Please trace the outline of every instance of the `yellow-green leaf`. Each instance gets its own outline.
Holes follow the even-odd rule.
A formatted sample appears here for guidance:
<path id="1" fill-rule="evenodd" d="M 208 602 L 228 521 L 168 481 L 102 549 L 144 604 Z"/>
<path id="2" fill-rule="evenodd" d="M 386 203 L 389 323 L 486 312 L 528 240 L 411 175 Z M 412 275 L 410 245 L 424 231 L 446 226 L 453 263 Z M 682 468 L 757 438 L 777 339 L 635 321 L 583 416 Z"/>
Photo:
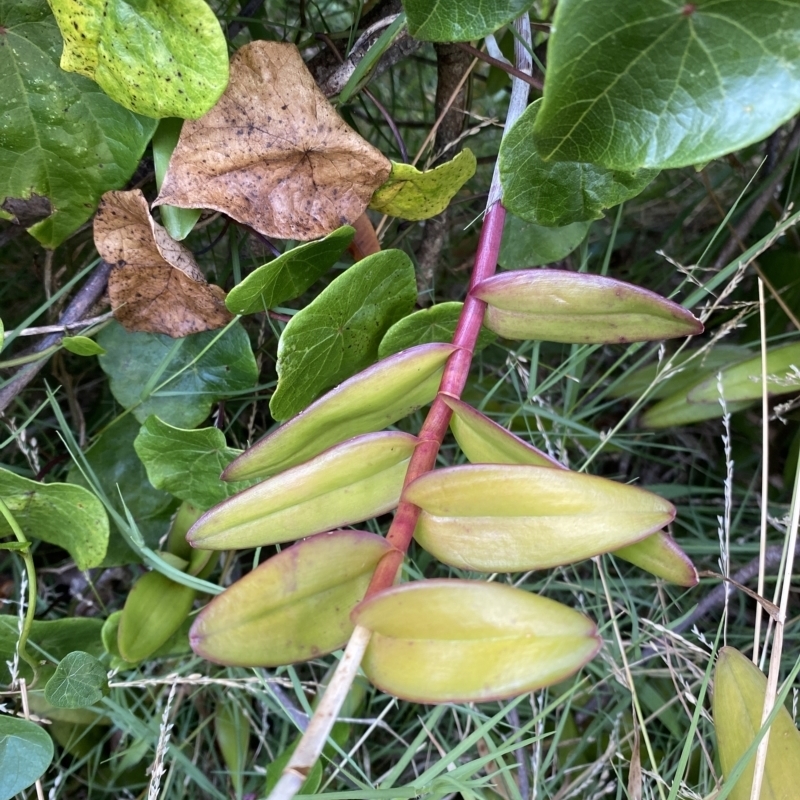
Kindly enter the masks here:
<path id="1" fill-rule="evenodd" d="M 657 532 L 640 541 L 614 551 L 615 555 L 656 576 L 681 586 L 690 587 L 695 586 L 698 581 L 698 575 L 696 569 L 690 559 L 678 546 L 673 538 L 664 532 Z"/>
<path id="2" fill-rule="evenodd" d="M 369 679 L 384 691 L 415 702 L 428 703 L 486 701 L 517 695 L 563 680 L 590 660 L 602 644 L 593 623 L 581 614 L 557 602 L 503 584 L 454 580 L 431 580 L 404 584 L 380 593 L 359 604 L 352 615 L 355 622 L 372 630 L 372 637 L 362 665 Z"/>
<path id="3" fill-rule="evenodd" d="M 451 160 L 427 171 L 421 171 L 412 165 L 392 162 L 392 170 L 388 180 L 374 194 L 370 203 L 371 209 L 388 215 L 414 221 L 426 219 L 441 213 L 464 184 L 468 180 L 474 175 L 477 163 L 476 158 L 470 150 L 465 148 Z"/>
<path id="4" fill-rule="evenodd" d="M 62 345 L 67 351 L 80 356 L 87 356 L 102 355 L 106 354 L 106 350 L 89 337 L 77 335 L 79 336 L 65 336 L 62 340 Z"/>
<path id="5" fill-rule="evenodd" d="M 641 415 L 640 422 L 641 426 L 646 428 L 655 429 L 684 425 L 709 419 L 717 418 L 723 416 L 723 408 L 718 399 L 712 402 L 691 402 L 688 397 L 692 389 L 685 389 L 664 399 L 652 406 Z M 726 408 L 729 413 L 734 413 L 748 407 L 753 401 L 726 402 Z"/>

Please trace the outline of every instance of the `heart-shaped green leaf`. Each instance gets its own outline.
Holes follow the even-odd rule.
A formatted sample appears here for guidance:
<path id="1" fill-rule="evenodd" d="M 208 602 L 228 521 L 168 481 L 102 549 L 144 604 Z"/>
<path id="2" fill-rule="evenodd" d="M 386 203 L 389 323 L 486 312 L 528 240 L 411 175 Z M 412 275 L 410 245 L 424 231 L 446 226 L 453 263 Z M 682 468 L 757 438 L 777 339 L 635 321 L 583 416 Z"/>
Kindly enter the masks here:
<path id="1" fill-rule="evenodd" d="M 356 603 L 362 599 L 377 563 L 391 548 L 385 539 L 366 532 L 341 530 L 317 535 L 298 543 L 274 556 L 217 596 L 199 613 L 191 629 L 190 641 L 196 653 L 214 662 L 242 666 L 275 666 L 306 660 L 338 649 L 346 642 L 353 628 L 348 615 Z"/>
<path id="2" fill-rule="evenodd" d="M 615 550 L 613 554 L 656 576 L 680 586 L 691 587 L 697 585 L 698 577 L 696 568 L 688 557 L 668 534 L 660 531 L 634 544 Z"/>
<path id="3" fill-rule="evenodd" d="M 54 674 L 45 686 L 45 698 L 51 705 L 61 708 L 82 708 L 94 705 L 102 699 L 104 690 L 108 684 L 106 670 L 100 662 L 90 654 L 80 651 L 73 651 L 65 656 L 59 663 Z"/>
<path id="4" fill-rule="evenodd" d="M 43 775 L 53 759 L 54 748 L 52 739 L 42 727 L 30 721 L 9 716 L 3 714 L 0 718 L 0 800 L 10 800 L 32 784 Z"/>
<path id="5" fill-rule="evenodd" d="M 504 273 L 490 278 L 473 287 L 472 294 L 488 304 L 485 320 L 486 326 L 503 337 L 520 340 L 531 339 L 570 343 L 625 343 L 695 335 L 702 332 L 704 326 L 688 310 L 648 290 L 607 277 L 556 270 L 526 270 Z"/>
<path id="6" fill-rule="evenodd" d="M 415 38 L 425 41 L 446 42 L 474 40 L 494 32 L 503 25 L 510 22 L 523 12 L 527 11 L 530 5 L 529 0 L 475 0 L 467 4 L 460 0 L 404 0 L 403 6 L 407 14 L 409 31 Z"/>
<path id="7" fill-rule="evenodd" d="M 591 620 L 562 604 L 503 584 L 454 580 L 430 580 L 404 584 L 377 594 L 359 604 L 352 615 L 354 621 L 373 632 L 362 666 L 370 680 L 383 691 L 420 703 L 486 701 L 517 695 L 563 680 L 591 659 L 602 643 Z"/>
<path id="8" fill-rule="evenodd" d="M 559 261 L 578 247 L 584 239 L 591 225 L 590 221 L 575 222 L 561 227 L 548 227 L 523 220 L 513 214 L 507 213 L 498 260 L 499 265 L 506 269 L 517 269 L 530 268 Z"/>
<path id="9" fill-rule="evenodd" d="M 549 467 L 483 464 L 448 468 L 427 473 L 409 484 L 402 498 L 420 507 L 422 511 L 414 535 L 420 545 L 444 563 L 466 569 L 489 572 L 541 569 L 578 561 L 631 544 L 660 529 L 674 519 L 675 509 L 671 504 L 650 492 L 602 478 Z"/>
<path id="10" fill-rule="evenodd" d="M 381 430 L 435 399 L 446 360 L 456 350 L 451 344 L 429 344 L 409 349 L 378 363 L 347 380 L 315 402 L 304 411 L 272 432 L 232 462 L 223 473 L 223 480 L 231 481 L 270 476 L 308 460 L 333 445 L 360 434 Z"/>
<path id="11" fill-rule="evenodd" d="M 713 715 L 720 762 L 723 774 L 727 779 L 737 762 L 751 746 L 760 728 L 767 685 L 766 677 L 750 660 L 732 647 L 724 647 L 720 651 L 715 669 L 713 700 Z M 795 796 L 800 783 L 800 734 L 786 708 L 781 708 L 772 724 L 761 791 L 759 800 L 787 800 Z M 730 800 L 750 800 L 754 771 L 754 757 L 728 796 Z"/>
<path id="12" fill-rule="evenodd" d="M 397 505 L 408 464 L 417 442 L 415 437 L 401 432 L 381 432 L 356 437 L 329 449 L 311 460 L 264 481 L 223 502 L 206 513 L 190 530 L 187 539 L 193 546 L 208 549 L 238 549 L 290 541 L 344 525 L 356 523 L 384 513 Z"/>

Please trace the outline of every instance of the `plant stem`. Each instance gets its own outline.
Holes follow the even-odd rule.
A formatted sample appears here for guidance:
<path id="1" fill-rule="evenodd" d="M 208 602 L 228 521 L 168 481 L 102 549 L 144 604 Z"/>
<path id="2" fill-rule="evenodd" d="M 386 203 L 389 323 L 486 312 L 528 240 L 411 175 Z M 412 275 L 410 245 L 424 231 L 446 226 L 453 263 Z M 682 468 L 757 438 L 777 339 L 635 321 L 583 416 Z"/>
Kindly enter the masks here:
<path id="1" fill-rule="evenodd" d="M 495 273 L 506 213 L 500 201 L 502 194 L 498 166 L 496 166 L 489 192 L 486 211 L 469 288 L 453 340 L 458 349 L 448 358 L 438 394 L 418 435 L 419 442 L 413 454 L 405 477 L 404 486 L 432 469 L 449 423 L 451 411 L 441 399 L 441 394 L 459 399 L 465 386 L 484 315 L 486 304 L 472 296 L 471 289 Z M 370 640 L 371 631 L 357 625 L 342 658 L 315 713 L 268 800 L 290 800 L 298 792 L 320 754 L 349 690 Z M 386 538 L 394 547 L 378 564 L 367 592 L 367 596 L 391 587 L 403 562 L 421 510 L 413 504 L 401 501 Z M 531 44 L 530 20 L 526 13 L 516 20 L 515 25 L 520 36 L 514 47 L 517 68 L 529 75 L 532 69 L 532 60 L 523 43 Z M 528 83 L 514 77 L 505 130 L 509 130 L 527 106 Z"/>

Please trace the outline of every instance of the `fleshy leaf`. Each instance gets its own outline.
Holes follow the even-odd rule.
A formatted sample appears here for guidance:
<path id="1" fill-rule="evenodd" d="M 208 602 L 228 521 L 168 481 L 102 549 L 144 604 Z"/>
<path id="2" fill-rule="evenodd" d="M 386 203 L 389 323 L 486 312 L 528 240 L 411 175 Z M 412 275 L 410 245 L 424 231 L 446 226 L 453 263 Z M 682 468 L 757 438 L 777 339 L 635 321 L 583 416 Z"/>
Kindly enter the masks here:
<path id="1" fill-rule="evenodd" d="M 292 317 L 281 335 L 278 347 L 278 386 L 270 401 L 270 412 L 275 419 L 283 421 L 303 410 L 321 393 L 377 360 L 380 341 L 391 325 L 412 311 L 417 294 L 413 263 L 403 251 L 385 250 L 363 259 L 340 275 L 308 305 Z"/>
<path id="2" fill-rule="evenodd" d="M 343 225 L 352 223 L 363 213 L 375 189 L 384 183 L 390 172 L 390 162 L 339 117 L 317 85 L 294 44 L 256 40 L 240 48 L 231 60 L 229 86 L 214 108 L 200 120 L 185 122 L 156 205 L 167 204 L 190 208 L 199 206 L 218 210 L 266 235 L 278 238 L 308 240 L 324 236 Z"/>
<path id="3" fill-rule="evenodd" d="M 533 137 L 534 124 L 541 101 L 536 101 L 528 107 L 504 138 L 500 146 L 499 163 L 504 205 L 511 213 L 528 222 L 550 227 L 558 227 L 602 218 L 604 211 L 640 193 L 657 175 L 657 170 L 613 170 L 590 163 L 575 161 L 544 161 L 538 152 Z"/>
<path id="4" fill-rule="evenodd" d="M 728 778 L 736 763 L 750 747 L 760 729 L 767 684 L 766 677 L 750 660 L 732 647 L 723 647 L 720 651 L 715 669 L 713 700 L 713 714 L 719 757 L 723 775 Z M 800 782 L 800 735 L 789 712 L 782 707 L 772 723 L 761 791 L 759 800 L 788 800 L 795 795 Z M 753 757 L 728 796 L 730 800 L 750 800 L 755 758 Z"/>
<path id="5" fill-rule="evenodd" d="M 349 226 L 342 226 L 321 240 L 303 244 L 285 252 L 272 261 L 255 270 L 229 292 L 225 302 L 231 312 L 244 315 L 265 311 L 301 295 L 335 263 L 353 240 L 355 230 Z"/>
<path id="6" fill-rule="evenodd" d="M 418 703 L 479 702 L 519 695 L 566 679 L 594 656 L 601 644 L 594 624 L 585 616 L 557 602 L 503 584 L 454 580 L 429 580 L 404 584 L 382 592 L 360 603 L 352 614 L 353 620 L 373 632 L 362 666 L 369 679 L 383 691 Z"/>
<path id="7" fill-rule="evenodd" d="M 53 759 L 54 751 L 53 741 L 48 733 L 41 727 L 33 722 L 6 715 L 0 715 L 0 800 L 10 800 L 32 784 L 44 774 Z"/>
<path id="8" fill-rule="evenodd" d="M 475 173 L 477 162 L 472 152 L 466 147 L 451 160 L 427 171 L 421 171 L 412 165 L 392 162 L 392 169 L 388 181 L 378 189 L 373 196 L 370 205 L 371 210 L 412 221 L 427 219 L 444 211 L 454 196 Z"/>
<path id="9" fill-rule="evenodd" d="M 472 294 L 488 304 L 485 320 L 486 326 L 503 337 L 522 340 L 529 339 L 571 343 L 622 343 L 663 339 L 702 333 L 703 325 L 692 313 L 677 304 L 643 288 L 602 276 L 547 269 L 507 272 L 487 279 L 472 289 Z"/>
<path id="10" fill-rule="evenodd" d="M 536 145 L 543 158 L 594 162 L 614 169 L 673 168 L 704 163 L 763 139 L 800 110 L 800 8 L 797 3 L 768 0 L 755 4 L 742 0 L 723 0 L 711 3 L 664 2 L 656 5 L 638 0 L 624 0 L 610 4 L 602 0 L 568 0 L 558 4 L 553 23 L 542 109 L 535 128 Z"/>
<path id="11" fill-rule="evenodd" d="M 565 469 L 559 462 L 527 443 L 464 402 L 448 396 L 442 396 L 442 400 L 453 412 L 450 423 L 450 427 L 459 446 L 471 463 L 525 464 L 560 469 Z"/>
<path id="12" fill-rule="evenodd" d="M 225 88 L 228 78 L 227 44 L 215 14 L 204 0 L 170 0 L 169 4 L 123 0 L 49 0 L 64 39 L 64 47 L 61 59 L 61 68 L 94 79 L 107 95 L 124 107 L 149 117 L 171 117 L 196 118 L 206 113 L 215 103 Z"/>
<path id="13" fill-rule="evenodd" d="M 415 312 L 401 319 L 389 328 L 379 345 L 379 357 L 382 359 L 404 350 L 418 345 L 436 342 L 451 342 L 453 338 L 463 305 L 461 302 L 443 302 Z M 482 350 L 496 339 L 495 335 L 485 328 L 481 328 L 474 352 Z"/>
<path id="14" fill-rule="evenodd" d="M 217 663 L 242 666 L 275 666 L 306 660 L 336 650 L 346 642 L 353 628 L 349 618 L 350 612 L 363 597 L 374 569 L 381 557 L 391 549 L 385 539 L 366 532 L 341 530 L 317 535 L 298 543 L 274 556 L 217 596 L 200 612 L 191 629 L 190 640 L 196 654 Z"/>
<path id="15" fill-rule="evenodd" d="M 220 479 L 220 473 L 241 451 L 227 447 L 223 432 L 215 427 L 199 429 L 182 429 L 167 424 L 155 416 L 149 416 L 133 443 L 136 452 L 147 470 L 148 479 L 153 486 L 190 503 L 200 509 L 205 510 L 248 486 L 247 482 L 227 483 Z"/>
<path id="16" fill-rule="evenodd" d="M 404 0 L 403 4 L 408 20 L 409 32 L 416 38 L 424 41 L 447 42 L 475 40 L 494 32 L 505 24 L 510 22 L 523 12 L 527 11 L 531 4 L 530 0 L 475 0 L 467 4 L 460 0 Z"/>
<path id="17" fill-rule="evenodd" d="M 27 538 L 38 539 L 58 546 L 69 552 L 79 570 L 84 570 L 100 565 L 106 553 L 109 537 L 109 524 L 103 504 L 90 492 L 82 487 L 67 483 L 56 483 L 46 484 L 17 475 L 5 469 L 0 469 L 0 495 L 14 516 Z M 0 517 L 0 537 L 10 535 L 11 531 L 6 520 Z"/>
<path id="18" fill-rule="evenodd" d="M 704 403 L 690 402 L 688 396 L 691 389 L 680 391 L 662 400 L 651 407 L 641 415 L 639 422 L 642 427 L 650 429 L 659 429 L 690 424 L 708 419 L 720 418 L 724 414 L 723 409 L 719 401 Z M 726 408 L 729 413 L 734 413 L 749 407 L 754 401 L 726 402 Z"/>
<path id="19" fill-rule="evenodd" d="M 529 222 L 509 213 L 506 218 L 498 262 L 504 269 L 524 269 L 556 262 L 564 258 L 579 246 L 584 239 L 591 225 L 589 221 L 574 222 L 561 227 L 548 227 Z"/>
<path id="20" fill-rule="evenodd" d="M 436 470 L 420 477 L 406 487 L 402 498 L 423 509 L 414 535 L 419 544 L 444 563 L 466 569 L 485 572 L 542 569 L 581 560 L 631 544 L 660 529 L 674 519 L 675 509 L 670 503 L 647 491 L 594 476 L 548 467 L 509 465 L 471 465 Z"/>
<path id="21" fill-rule="evenodd" d="M 657 532 L 638 542 L 616 550 L 613 554 L 658 577 L 680 586 L 691 587 L 696 585 L 698 581 L 697 571 L 692 562 L 676 543 L 672 537 L 663 532 Z"/>
<path id="22" fill-rule="evenodd" d="M 308 461 L 247 489 L 210 510 L 189 531 L 187 539 L 193 546 L 216 550 L 248 548 L 289 541 L 345 525 L 357 523 L 388 511 L 397 505 L 408 463 L 418 440 L 413 436 L 398 432 L 383 432 L 359 436 L 337 445 Z"/>
<path id="23" fill-rule="evenodd" d="M 96 704 L 102 699 L 104 690 L 107 685 L 107 677 L 106 670 L 100 662 L 90 654 L 80 651 L 73 651 L 66 655 L 59 663 L 54 674 L 45 686 L 45 698 L 51 705 L 61 708 L 85 708 Z"/>
<path id="24" fill-rule="evenodd" d="M 430 344 L 409 349 L 388 358 L 357 374 L 326 394 L 298 415 L 274 430 L 232 462 L 223 473 L 223 479 L 228 481 L 267 477 L 306 461 L 331 446 L 360 434 L 381 430 L 433 400 L 436 396 L 446 361 L 456 348 L 449 344 Z"/>
<path id="25" fill-rule="evenodd" d="M 61 343 L 65 350 L 74 354 L 82 356 L 86 356 L 101 355 L 105 354 L 105 350 L 101 347 L 90 337 L 77 335 L 78 336 L 63 336 Z"/>
<path id="26" fill-rule="evenodd" d="M 188 428 L 196 426 L 206 418 L 215 402 L 239 391 L 251 389 L 257 380 L 258 371 L 247 333 L 238 322 L 223 333 L 211 331 L 195 334 L 176 340 L 162 334 L 128 333 L 119 324 L 113 323 L 98 333 L 97 341 L 108 352 L 99 358 L 100 365 L 109 377 L 111 392 L 121 405 L 132 412 L 136 419 L 143 422 L 153 413 L 169 424 Z"/>
<path id="27" fill-rule="evenodd" d="M 0 4 L 0 74 L 8 76 L 0 102 L 0 117 L 7 120 L 0 135 L 0 203 L 7 208 L 17 208 L 19 220 L 42 245 L 54 249 L 91 216 L 102 193 L 123 186 L 131 177 L 156 126 L 156 121 L 138 116 L 120 107 L 86 78 L 65 72 L 58 66 L 63 42 L 46 0 L 3 0 Z M 25 210 L 35 206 L 37 211 L 23 218 L 20 204 Z"/>

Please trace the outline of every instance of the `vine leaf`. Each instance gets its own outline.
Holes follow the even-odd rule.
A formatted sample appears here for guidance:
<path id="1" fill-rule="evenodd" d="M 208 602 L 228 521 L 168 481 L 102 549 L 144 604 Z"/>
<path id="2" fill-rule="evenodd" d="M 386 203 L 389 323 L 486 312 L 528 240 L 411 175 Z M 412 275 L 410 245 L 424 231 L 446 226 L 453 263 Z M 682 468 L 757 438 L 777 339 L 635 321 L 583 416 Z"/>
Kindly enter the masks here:
<path id="1" fill-rule="evenodd" d="M 427 219 L 440 213 L 445 210 L 454 196 L 469 179 L 474 175 L 477 163 L 475 155 L 466 147 L 451 160 L 427 171 L 421 171 L 412 165 L 392 162 L 391 173 L 387 182 L 376 191 L 370 203 L 371 209 L 388 215 L 414 221 Z"/>
<path id="2" fill-rule="evenodd" d="M 233 318 L 224 305 L 224 292 L 221 288 L 208 284 L 189 251 L 170 237 L 166 230 L 152 219 L 145 196 L 138 190 L 106 193 L 102 198 L 94 223 L 94 241 L 101 258 L 113 265 L 107 284 L 114 316 L 127 330 L 164 334 L 176 338 L 222 327 Z"/>
<path id="3" fill-rule="evenodd" d="M 523 12 L 527 11 L 531 5 L 530 0 L 475 0 L 467 4 L 460 0 L 404 0 L 403 5 L 408 19 L 409 33 L 416 38 L 424 41 L 447 42 L 475 40 L 495 32 L 501 26 L 510 22 Z"/>
<path id="4" fill-rule="evenodd" d="M 169 4 L 132 2 L 124 0 L 49 0 L 64 40 L 61 69 L 93 78 L 108 96 L 129 110 L 154 118 L 169 117 L 198 118 L 213 106 L 225 88 L 228 80 L 227 44 L 216 15 L 204 0 L 172 0 Z"/>
<path id="5" fill-rule="evenodd" d="M 380 341 L 391 325 L 412 311 L 417 295 L 413 263 L 406 254 L 398 250 L 386 250 L 363 259 L 341 275 L 308 305 L 292 317 L 279 340 L 277 368 L 279 378 L 277 388 L 270 401 L 270 412 L 276 420 L 285 420 L 301 411 L 323 391 L 356 373 L 376 360 Z"/>
<path id="6" fill-rule="evenodd" d="M 0 74 L 14 77 L 5 83 L 0 98 L 0 119 L 8 120 L 0 130 L 0 199 L 4 208 L 15 209 L 21 223 L 29 226 L 29 231 L 44 247 L 55 248 L 91 216 L 103 191 L 121 187 L 132 176 L 157 123 L 122 108 L 86 78 L 64 72 L 59 66 L 62 40 L 46 0 L 0 3 Z"/>
<path id="7" fill-rule="evenodd" d="M 724 0 L 712 3 L 687 3 L 677 0 L 654 4 L 637 0 L 608 3 L 603 0 L 568 0 L 557 5 L 548 52 L 548 65 L 542 109 L 534 129 L 537 149 L 543 158 L 597 163 L 611 169 L 672 168 L 703 163 L 762 139 L 800 110 L 800 8 L 796 3 L 768 0 L 754 5 L 744 0 Z"/>
<path id="8" fill-rule="evenodd" d="M 524 269 L 557 262 L 564 258 L 582 243 L 591 224 L 589 221 L 574 222 L 561 227 L 548 227 L 523 220 L 513 214 L 507 213 L 498 261 L 499 265 L 506 269 Z"/>
<path id="9" fill-rule="evenodd" d="M 66 655 L 59 663 L 53 675 L 45 686 L 45 698 L 51 705 L 61 708 L 85 708 L 96 704 L 102 699 L 104 690 L 107 685 L 107 671 L 100 662 L 90 654 L 82 651 L 73 651 Z"/>
<path id="10" fill-rule="evenodd" d="M 0 799 L 9 800 L 31 785 L 42 776 L 52 761 L 54 753 L 53 741 L 48 733 L 40 726 L 30 721 L 9 716 L 3 714 L 0 718 Z"/>
<path id="11" fill-rule="evenodd" d="M 390 161 L 343 122 L 320 90 L 294 45 L 257 40 L 240 48 L 232 60 L 229 86 L 215 107 L 200 120 L 185 122 L 156 203 L 189 208 L 201 206 L 218 210 L 268 236 L 286 239 L 310 240 L 326 235 L 342 225 L 353 223 L 365 209 L 373 193 L 389 177 Z"/>

